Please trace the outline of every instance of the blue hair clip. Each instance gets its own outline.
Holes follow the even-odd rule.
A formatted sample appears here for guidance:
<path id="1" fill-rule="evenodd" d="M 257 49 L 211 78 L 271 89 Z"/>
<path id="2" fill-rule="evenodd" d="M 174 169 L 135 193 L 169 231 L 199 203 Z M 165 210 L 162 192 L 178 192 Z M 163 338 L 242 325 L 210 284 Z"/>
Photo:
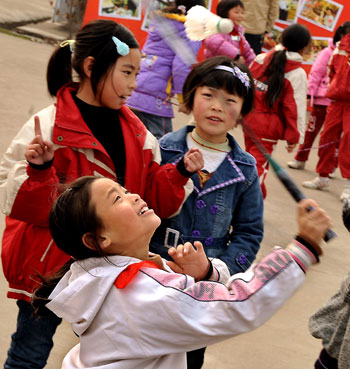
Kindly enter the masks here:
<path id="1" fill-rule="evenodd" d="M 113 36 L 112 35 L 112 39 L 116 46 L 117 52 L 122 56 L 128 55 L 130 50 L 128 45 L 125 43 L 119 40 L 117 37 Z"/>

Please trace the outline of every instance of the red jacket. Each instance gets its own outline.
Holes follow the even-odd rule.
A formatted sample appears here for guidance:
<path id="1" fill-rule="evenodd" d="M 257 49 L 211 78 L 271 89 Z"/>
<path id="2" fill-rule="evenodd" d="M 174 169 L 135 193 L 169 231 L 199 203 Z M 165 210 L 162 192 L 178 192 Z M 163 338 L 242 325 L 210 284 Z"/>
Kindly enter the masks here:
<path id="1" fill-rule="evenodd" d="M 91 133 L 74 102 L 71 93 L 78 86 L 70 85 L 62 88 L 57 95 L 57 103 L 42 110 L 38 114 L 44 139 L 50 139 L 54 144 L 55 153 L 53 165 L 49 169 L 39 170 L 31 168 L 24 159 L 24 153 L 27 145 L 34 137 L 34 121 L 33 117 L 24 125 L 10 145 L 2 160 L 0 167 L 0 203 L 2 211 L 7 215 L 5 229 L 2 241 L 2 261 L 4 274 L 9 283 L 8 297 L 29 300 L 36 283 L 31 277 L 37 273 L 44 274 L 56 270 L 69 259 L 68 255 L 59 250 L 52 240 L 48 228 L 48 213 L 57 191 L 58 184 L 72 181 L 81 176 L 88 175 L 96 175 L 116 179 L 113 162 L 102 146 Z M 141 195 L 160 217 L 165 218 L 177 212 L 193 186 L 192 181 L 180 175 L 175 166 L 170 164 L 160 167 L 160 151 L 156 138 L 149 133 L 141 122 L 127 107 L 123 106 L 119 115 L 124 137 L 126 154 L 125 187 L 130 191 Z"/>
<path id="2" fill-rule="evenodd" d="M 287 52 L 287 59 L 284 77 L 284 85 L 281 94 L 271 109 L 265 103 L 265 96 L 268 86 L 264 83 L 267 79 L 265 72 L 275 50 L 272 50 L 270 53 L 258 55 L 250 66 L 250 69 L 255 80 L 256 90 L 256 97 L 253 110 L 245 119 L 257 135 L 261 138 L 276 140 L 285 140 L 290 143 L 303 143 L 306 121 L 307 79 L 306 72 L 301 67 L 302 59 L 301 55 L 295 52 Z"/>

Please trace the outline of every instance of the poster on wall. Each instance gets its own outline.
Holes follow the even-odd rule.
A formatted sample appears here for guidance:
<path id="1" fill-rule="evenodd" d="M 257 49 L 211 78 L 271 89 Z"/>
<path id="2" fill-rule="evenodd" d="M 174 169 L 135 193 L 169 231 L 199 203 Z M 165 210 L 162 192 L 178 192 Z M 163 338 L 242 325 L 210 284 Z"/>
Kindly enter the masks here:
<path id="1" fill-rule="evenodd" d="M 277 21 L 280 23 L 289 25 L 290 24 L 295 23 L 296 19 L 299 2 L 302 0 L 280 0 L 279 3 L 279 15 Z"/>
<path id="2" fill-rule="evenodd" d="M 317 56 L 320 51 L 325 48 L 328 47 L 329 39 L 328 37 L 313 37 L 312 40 L 312 44 L 309 53 L 303 55 L 304 62 L 302 63 L 312 65 L 316 59 Z"/>
<path id="3" fill-rule="evenodd" d="M 263 52 L 267 52 L 272 49 L 279 43 L 279 39 L 281 34 L 283 30 L 283 28 L 275 25 L 272 31 L 268 33 L 265 34 L 263 42 L 262 49 Z"/>
<path id="4" fill-rule="evenodd" d="M 313 24 L 317 26 L 328 30 L 333 31 L 343 10 L 343 5 L 334 1 L 330 0 L 304 0 L 299 8 L 297 17 Z"/>
<path id="5" fill-rule="evenodd" d="M 116 18 L 120 18 L 140 20 L 141 18 L 141 0 L 100 0 L 99 5 L 99 16 Z"/>

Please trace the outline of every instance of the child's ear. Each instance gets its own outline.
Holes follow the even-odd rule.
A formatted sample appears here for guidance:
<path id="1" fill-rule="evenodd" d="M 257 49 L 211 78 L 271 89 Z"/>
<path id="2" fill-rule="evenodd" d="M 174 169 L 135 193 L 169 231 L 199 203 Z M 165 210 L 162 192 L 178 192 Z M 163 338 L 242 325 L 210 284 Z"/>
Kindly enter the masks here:
<path id="1" fill-rule="evenodd" d="M 89 78 L 91 78 L 91 71 L 95 61 L 94 57 L 90 56 L 89 56 L 85 58 L 83 64 L 83 68 L 85 75 Z"/>
<path id="2" fill-rule="evenodd" d="M 93 250 L 96 250 L 96 246 L 95 245 L 96 239 L 90 232 L 86 233 L 82 236 L 82 241 L 85 246 Z M 104 249 L 108 247 L 110 245 L 111 241 L 109 237 L 102 237 L 98 236 L 98 242 L 101 248 Z"/>

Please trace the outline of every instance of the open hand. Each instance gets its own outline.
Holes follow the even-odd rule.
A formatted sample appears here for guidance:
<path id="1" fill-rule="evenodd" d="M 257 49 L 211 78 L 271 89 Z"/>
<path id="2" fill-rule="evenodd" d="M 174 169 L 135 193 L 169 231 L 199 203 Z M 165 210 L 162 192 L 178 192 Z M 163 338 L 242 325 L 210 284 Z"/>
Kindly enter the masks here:
<path id="1" fill-rule="evenodd" d="M 184 156 L 184 163 L 186 170 L 192 173 L 194 173 L 203 168 L 204 164 L 204 161 L 203 156 L 201 152 L 198 148 L 191 148 Z"/>
<path id="2" fill-rule="evenodd" d="M 54 156 L 54 152 L 53 143 L 50 141 L 43 139 L 41 130 L 39 117 L 35 115 L 34 120 L 34 133 L 35 137 L 34 138 L 27 147 L 24 155 L 27 161 L 33 164 L 41 165 L 52 160 Z"/>
<path id="3" fill-rule="evenodd" d="M 174 272 L 179 273 L 183 273 L 191 276 L 197 281 L 201 280 L 205 277 L 208 272 L 210 265 L 209 261 L 204 251 L 202 243 L 198 241 L 194 241 L 195 249 L 190 242 L 187 242 L 183 245 L 178 245 L 176 249 L 173 247 L 169 249 L 168 254 L 172 257 L 174 261 L 168 261 L 167 264 Z"/>

